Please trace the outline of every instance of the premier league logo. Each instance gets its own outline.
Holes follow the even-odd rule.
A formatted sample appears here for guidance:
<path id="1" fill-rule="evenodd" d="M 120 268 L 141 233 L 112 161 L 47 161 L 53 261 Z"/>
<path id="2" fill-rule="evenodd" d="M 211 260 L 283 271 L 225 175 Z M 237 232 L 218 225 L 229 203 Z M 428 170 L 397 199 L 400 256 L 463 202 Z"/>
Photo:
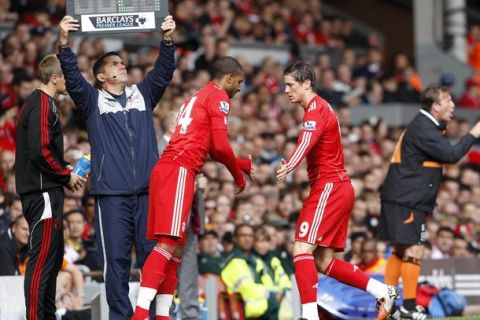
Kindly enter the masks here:
<path id="1" fill-rule="evenodd" d="M 158 30 L 162 20 L 169 14 L 168 9 L 168 0 L 143 0 L 139 1 L 125 0 L 104 0 L 100 1 L 82 0 L 66 0 L 67 4 L 67 14 L 72 16 L 76 19 L 80 20 L 80 32 L 87 33 L 102 33 L 107 32 L 111 33 L 124 32 L 132 32 L 151 31 Z"/>
<path id="2" fill-rule="evenodd" d="M 82 16 L 82 20 L 83 30 L 88 31 L 95 31 L 122 30 L 147 29 L 151 28 L 155 26 L 155 18 L 153 13 L 141 13 L 137 14 L 120 14 L 100 15 Z M 84 18 L 88 17 L 88 19 Z"/>

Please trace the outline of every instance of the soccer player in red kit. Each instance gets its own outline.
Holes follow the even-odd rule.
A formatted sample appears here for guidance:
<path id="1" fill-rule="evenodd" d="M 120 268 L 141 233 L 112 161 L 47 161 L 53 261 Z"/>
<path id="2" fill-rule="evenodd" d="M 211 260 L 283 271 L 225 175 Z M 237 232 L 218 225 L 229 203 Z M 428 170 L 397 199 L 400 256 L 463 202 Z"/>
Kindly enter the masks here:
<path id="1" fill-rule="evenodd" d="M 288 161 L 283 160 L 277 171 L 277 179 L 279 183 L 285 181 L 287 175 L 295 169 L 305 156 L 307 160 L 307 168 L 310 187 L 310 193 L 305 201 L 297 222 L 295 241 L 293 249 L 295 273 L 302 305 L 302 318 L 310 320 L 319 319 L 317 308 L 317 297 L 318 271 L 346 284 L 370 292 L 377 300 L 377 319 L 385 319 L 389 314 L 399 293 L 395 287 L 386 285 L 372 278 L 355 266 L 334 257 L 334 252 L 343 251 L 347 233 L 348 222 L 354 202 L 354 191 L 344 165 L 341 137 L 338 120 L 332 106 L 314 92 L 315 74 L 311 66 L 301 61 L 287 67 L 284 73 L 285 91 L 292 103 L 297 103 L 305 110 L 302 129 L 296 146 Z"/>
<path id="2" fill-rule="evenodd" d="M 132 319 L 139 320 L 149 319 L 148 311 L 152 300 L 156 297 L 156 320 L 168 319 L 169 311 L 177 281 L 177 270 L 180 264 L 185 238 L 187 223 L 194 192 L 195 176 L 201 169 L 208 153 L 215 160 L 224 164 L 233 176 L 238 193 L 245 189 L 246 181 L 242 171 L 251 176 L 252 171 L 250 159 L 237 159 L 228 143 L 227 130 L 227 118 L 230 106 L 230 99 L 237 93 L 244 78 L 243 67 L 232 57 L 223 57 L 216 60 L 213 65 L 213 80 L 185 101 L 179 111 L 176 129 L 162 155 L 152 171 L 150 185 L 147 237 L 158 242 L 147 259 L 142 270 L 142 275 L 135 313 Z"/>

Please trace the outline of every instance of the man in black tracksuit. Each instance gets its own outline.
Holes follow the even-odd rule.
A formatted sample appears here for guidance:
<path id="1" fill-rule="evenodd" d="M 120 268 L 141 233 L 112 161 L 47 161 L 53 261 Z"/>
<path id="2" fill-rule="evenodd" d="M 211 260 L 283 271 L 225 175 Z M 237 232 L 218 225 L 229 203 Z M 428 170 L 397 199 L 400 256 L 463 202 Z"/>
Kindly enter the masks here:
<path id="1" fill-rule="evenodd" d="M 403 281 L 403 304 L 398 311 L 402 318 L 421 320 L 426 319 L 426 314 L 415 302 L 418 277 L 420 273 L 420 266 L 423 253 L 423 244 L 426 239 L 426 229 L 425 224 L 426 216 L 432 213 L 435 203 L 436 195 L 442 179 L 443 164 L 457 162 L 464 156 L 473 144 L 476 138 L 480 136 L 480 123 L 476 124 L 457 144 L 451 145 L 445 135 L 446 123 L 452 119 L 455 106 L 451 96 L 447 88 L 439 86 L 431 86 L 422 93 L 422 108 L 401 136 L 397 145 L 384 183 L 381 189 L 381 196 L 382 204 L 379 229 L 379 235 L 382 240 L 389 241 L 393 246 L 393 253 L 387 263 L 385 275 L 385 283 L 389 285 L 397 285 L 400 275 Z"/>
<path id="2" fill-rule="evenodd" d="M 85 179 L 72 173 L 63 158 L 63 137 L 56 105 L 54 99 L 59 93 L 65 92 L 65 80 L 58 60 L 55 55 L 48 55 L 39 63 L 39 75 L 41 82 L 40 88 L 35 90 L 28 98 L 20 110 L 18 118 L 15 172 L 17 193 L 20 195 L 24 214 L 29 226 L 30 236 L 28 245 L 29 255 L 24 282 L 26 313 L 28 320 L 55 319 L 55 304 L 56 278 L 62 263 L 64 250 L 63 233 L 63 219 L 62 215 L 64 195 L 63 187 L 67 186 L 74 191 L 83 186 Z"/>

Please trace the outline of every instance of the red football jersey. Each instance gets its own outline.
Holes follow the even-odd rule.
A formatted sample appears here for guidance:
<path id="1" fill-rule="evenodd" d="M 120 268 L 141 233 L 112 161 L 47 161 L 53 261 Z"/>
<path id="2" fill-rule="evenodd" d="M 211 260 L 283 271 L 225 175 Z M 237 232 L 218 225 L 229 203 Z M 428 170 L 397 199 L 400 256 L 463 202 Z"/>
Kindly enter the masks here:
<path id="1" fill-rule="evenodd" d="M 309 180 L 311 184 L 318 182 L 329 182 L 344 181 L 349 179 L 348 175 L 344 167 L 344 161 L 340 129 L 337 117 L 334 111 L 327 101 L 316 95 L 305 109 L 305 113 L 303 119 L 303 127 L 299 135 L 296 147 L 287 162 L 288 172 L 292 172 L 306 155 L 307 162 L 307 168 Z"/>
<path id="2" fill-rule="evenodd" d="M 172 159 L 181 165 L 192 170 L 195 174 L 199 172 L 205 162 L 207 154 L 210 150 L 213 130 L 222 130 L 225 132 L 217 131 L 216 134 L 227 134 L 227 116 L 229 112 L 230 104 L 229 98 L 225 91 L 221 89 L 213 82 L 209 82 L 208 84 L 186 100 L 184 104 L 180 108 L 175 131 L 168 145 L 162 153 L 162 158 L 168 158 Z"/>

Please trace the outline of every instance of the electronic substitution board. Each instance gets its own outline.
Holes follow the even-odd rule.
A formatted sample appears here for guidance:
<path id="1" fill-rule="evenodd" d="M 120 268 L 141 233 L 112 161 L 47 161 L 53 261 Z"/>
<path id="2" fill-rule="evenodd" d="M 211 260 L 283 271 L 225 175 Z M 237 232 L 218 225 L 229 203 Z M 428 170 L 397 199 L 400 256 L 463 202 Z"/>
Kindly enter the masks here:
<path id="1" fill-rule="evenodd" d="M 80 26 L 79 32 L 92 34 L 97 33 L 138 32 L 160 30 L 160 26 L 163 20 L 168 14 L 168 0 L 67 0 L 66 3 L 67 14 L 80 21 Z"/>

